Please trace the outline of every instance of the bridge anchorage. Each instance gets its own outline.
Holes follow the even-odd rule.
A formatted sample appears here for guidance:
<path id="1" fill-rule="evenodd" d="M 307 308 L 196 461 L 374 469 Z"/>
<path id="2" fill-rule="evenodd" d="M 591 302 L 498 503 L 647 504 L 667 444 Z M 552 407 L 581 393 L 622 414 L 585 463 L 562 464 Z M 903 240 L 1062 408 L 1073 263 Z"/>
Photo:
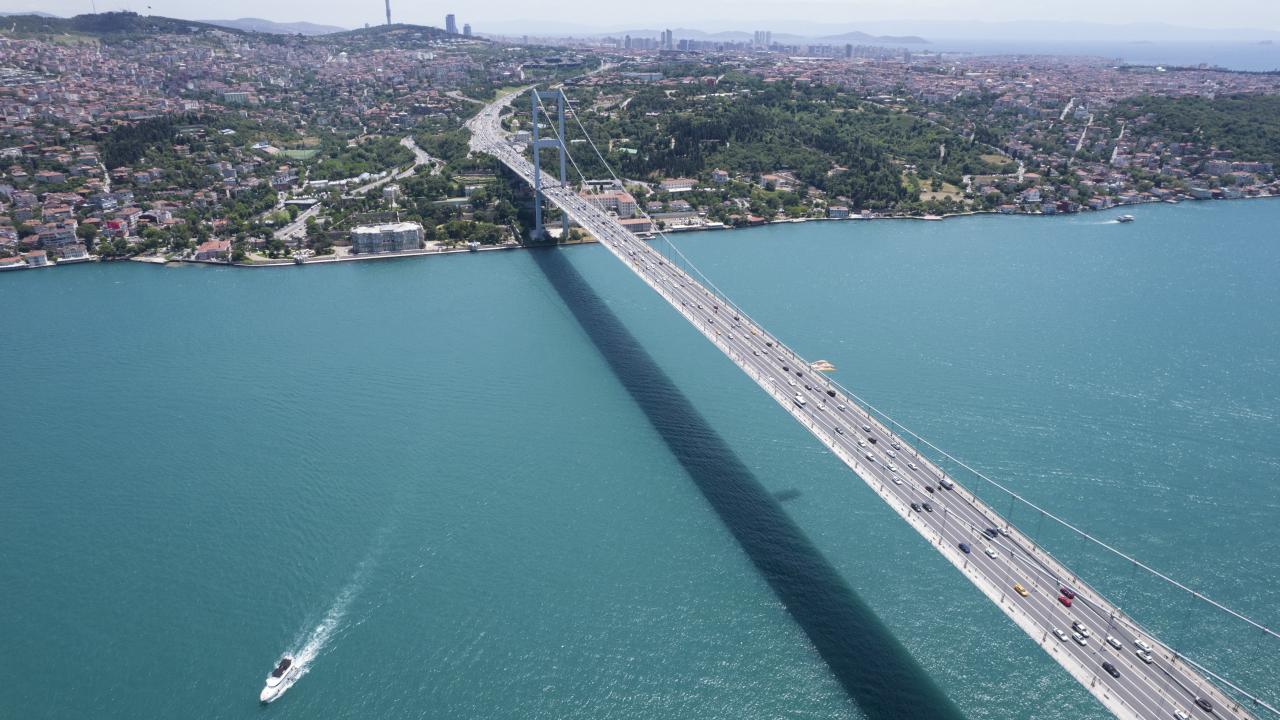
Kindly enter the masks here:
<path id="1" fill-rule="evenodd" d="M 545 236 L 545 228 L 543 222 L 543 204 L 546 199 L 542 190 L 542 173 L 541 150 L 550 148 L 557 150 L 559 163 L 559 181 L 561 186 L 567 185 L 567 172 L 566 165 L 567 149 L 564 143 L 565 131 L 565 113 L 566 99 L 562 90 L 540 91 L 535 89 L 530 92 L 531 124 L 532 141 L 531 146 L 534 169 L 533 177 L 534 193 L 535 226 L 532 233 L 535 240 L 542 240 Z M 540 137 L 540 115 L 546 115 L 544 100 L 554 100 L 556 104 L 556 122 L 558 129 L 554 139 Z M 567 212 L 562 212 L 562 237 L 568 237 L 570 219 Z"/>

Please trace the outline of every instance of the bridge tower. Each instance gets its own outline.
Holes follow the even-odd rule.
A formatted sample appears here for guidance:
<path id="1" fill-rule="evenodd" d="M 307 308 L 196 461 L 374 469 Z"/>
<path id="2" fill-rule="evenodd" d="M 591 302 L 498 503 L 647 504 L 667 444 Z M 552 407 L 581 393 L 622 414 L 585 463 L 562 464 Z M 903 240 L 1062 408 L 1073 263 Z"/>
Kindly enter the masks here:
<path id="1" fill-rule="evenodd" d="M 559 180 L 562 187 L 567 185 L 566 159 L 567 149 L 564 144 L 565 130 L 565 110 L 566 100 L 562 90 L 543 92 L 534 88 L 531 93 L 532 150 L 533 148 L 535 226 L 533 232 L 534 239 L 541 239 L 545 234 L 542 215 L 543 209 L 541 155 L 540 150 L 546 148 L 554 148 L 558 151 L 559 161 Z M 541 100 L 556 101 L 558 132 L 556 139 L 540 139 L 539 123 L 540 111 Z M 568 238 L 569 222 L 568 215 L 562 213 L 562 238 Z"/>

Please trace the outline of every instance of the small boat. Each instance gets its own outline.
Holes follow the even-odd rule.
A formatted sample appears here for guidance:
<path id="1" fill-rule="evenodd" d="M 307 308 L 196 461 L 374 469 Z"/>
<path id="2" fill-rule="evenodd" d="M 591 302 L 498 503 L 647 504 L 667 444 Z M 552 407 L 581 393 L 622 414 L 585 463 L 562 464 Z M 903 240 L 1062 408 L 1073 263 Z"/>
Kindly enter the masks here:
<path id="1" fill-rule="evenodd" d="M 282 696 L 298 677 L 298 667 L 291 655 L 286 654 L 281 659 L 275 669 L 267 676 L 264 688 L 260 694 L 260 703 L 265 704 L 270 703 Z"/>
<path id="2" fill-rule="evenodd" d="M 1117 221 L 1121 223 L 1126 223 L 1133 222 L 1135 219 L 1134 215 L 1126 214 L 1118 217 Z"/>

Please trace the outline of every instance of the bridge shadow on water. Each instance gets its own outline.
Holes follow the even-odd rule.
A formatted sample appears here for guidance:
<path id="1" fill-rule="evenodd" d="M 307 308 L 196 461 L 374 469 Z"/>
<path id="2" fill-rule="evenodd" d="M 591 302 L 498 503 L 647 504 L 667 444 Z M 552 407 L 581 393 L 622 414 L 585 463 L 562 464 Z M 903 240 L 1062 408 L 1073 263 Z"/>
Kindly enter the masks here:
<path id="1" fill-rule="evenodd" d="M 964 717 L 788 516 L 777 499 L 768 492 L 676 386 L 558 248 L 534 250 L 531 255 L 617 376 L 796 622 L 800 625 L 849 696 L 867 717 L 876 720 L 919 718 L 958 720 Z"/>

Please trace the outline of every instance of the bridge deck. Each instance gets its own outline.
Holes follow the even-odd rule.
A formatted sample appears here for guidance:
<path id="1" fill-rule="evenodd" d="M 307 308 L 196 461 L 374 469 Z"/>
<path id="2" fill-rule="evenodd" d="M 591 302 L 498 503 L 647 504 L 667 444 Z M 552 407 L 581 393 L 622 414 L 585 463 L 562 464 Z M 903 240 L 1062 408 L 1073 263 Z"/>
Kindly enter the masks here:
<path id="1" fill-rule="evenodd" d="M 543 174 L 544 195 L 595 238 L 665 300 L 845 464 L 1033 640 L 1118 718 L 1173 718 L 1178 709 L 1193 718 L 1252 718 L 1251 714 L 1078 577 L 935 464 L 896 435 L 892 429 L 829 382 L 825 376 L 723 298 L 708 289 L 571 189 Z M 511 94 L 490 105 L 470 122 L 473 150 L 493 155 L 532 185 L 533 167 L 518 149 L 509 144 L 498 126 L 498 111 L 517 95 Z M 1070 637 L 1076 620 L 1094 632 L 1083 646 Z M 1070 609 L 1060 604 L 1058 588 L 1066 585 L 1077 594 Z M 1152 646 L 1151 663 L 1144 662 L 1136 653 L 1139 640 Z M 1196 698 L 1208 698 L 1216 712 L 1210 714 L 1195 705 Z M 1109 676 L 1101 664 L 1112 663 L 1120 677 Z M 1015 582 L 1027 591 L 1025 598 L 1014 591 Z M 1103 639 L 1114 637 L 1121 647 L 1115 648 Z M 1052 633 L 1057 628 L 1066 634 L 1062 641 Z M 953 489 L 941 486 L 944 477 Z"/>

